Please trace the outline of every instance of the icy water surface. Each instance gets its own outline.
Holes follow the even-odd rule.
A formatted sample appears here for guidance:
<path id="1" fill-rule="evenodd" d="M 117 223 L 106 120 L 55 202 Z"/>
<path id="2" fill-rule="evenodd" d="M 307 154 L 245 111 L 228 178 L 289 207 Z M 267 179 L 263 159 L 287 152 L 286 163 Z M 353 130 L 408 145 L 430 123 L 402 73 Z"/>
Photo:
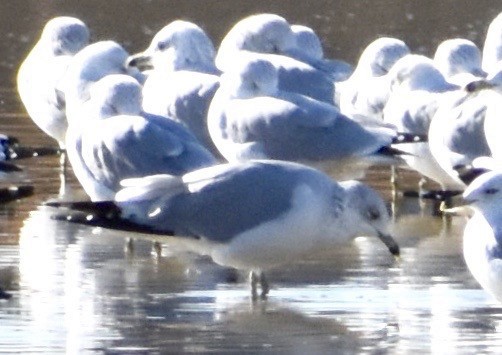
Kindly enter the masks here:
<path id="1" fill-rule="evenodd" d="M 461 235 L 465 221 L 459 217 L 447 222 L 433 215 L 431 203 L 399 198 L 392 204 L 395 215 L 394 234 L 402 249 L 401 260 L 395 261 L 377 240 L 361 238 L 349 246 L 328 251 L 321 257 L 301 261 L 269 274 L 272 287 L 268 301 L 251 303 L 246 276 L 220 267 L 205 258 L 181 254 L 175 240 L 166 240 L 161 257 L 156 257 L 149 240 L 135 240 L 133 251 L 125 251 L 126 234 L 81 227 L 51 219 L 52 210 L 42 206 L 43 202 L 58 196 L 60 184 L 57 156 L 22 162 L 25 171 L 11 181 L 32 183 L 37 191 L 33 197 L 0 206 L 0 286 L 13 296 L 8 300 L 0 300 L 0 353 L 166 353 L 190 352 L 351 353 L 485 353 L 502 351 L 502 308 L 479 287 L 466 268 L 461 252 Z M 254 12 L 272 11 L 284 15 L 292 22 L 308 24 L 320 32 L 329 55 L 354 61 L 364 46 L 379 35 L 391 35 L 404 39 L 413 50 L 430 55 L 439 40 L 455 36 L 467 37 L 481 44 L 488 23 L 502 8 L 493 1 L 320 1 L 312 2 L 280 1 L 109 1 L 1 1 L 2 59 L 0 63 L 0 132 L 12 134 L 31 146 L 54 144 L 33 125 L 20 104 L 14 88 L 15 71 L 45 21 L 54 15 L 71 14 L 81 18 L 90 25 L 95 39 L 113 38 L 125 44 L 130 51 L 142 49 L 152 34 L 170 20 L 181 17 L 202 24 L 217 41 L 236 19 Z M 367 181 L 382 192 L 391 204 L 388 168 L 376 168 L 368 176 Z M 70 172 L 66 197 L 75 198 L 83 195 Z M 416 187 L 417 175 L 407 173 L 399 180 L 405 188 Z"/>

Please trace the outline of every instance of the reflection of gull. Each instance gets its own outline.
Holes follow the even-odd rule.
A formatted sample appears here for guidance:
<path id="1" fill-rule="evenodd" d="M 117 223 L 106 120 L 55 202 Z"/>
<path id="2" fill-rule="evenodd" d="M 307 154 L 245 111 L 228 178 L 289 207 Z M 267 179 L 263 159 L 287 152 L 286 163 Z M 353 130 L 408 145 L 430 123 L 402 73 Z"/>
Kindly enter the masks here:
<path id="1" fill-rule="evenodd" d="M 28 113 L 35 123 L 46 133 L 58 141 L 61 147 L 64 147 L 64 138 L 67 126 L 65 111 L 65 101 L 63 96 L 58 90 L 58 84 L 65 72 L 69 62 L 74 54 L 87 45 L 89 38 L 89 31 L 85 24 L 76 18 L 68 17 L 55 17 L 46 24 L 39 40 L 19 68 L 17 83 L 20 97 Z"/>
<path id="2" fill-rule="evenodd" d="M 392 91 L 384 110 L 384 118 L 385 122 L 392 124 L 401 132 L 419 135 L 428 135 L 430 123 L 441 102 L 448 99 L 448 95 L 458 87 L 447 82 L 444 77 L 435 66 L 431 59 L 418 55 L 409 55 L 400 59 L 393 67 L 389 73 L 391 79 Z M 448 184 L 452 179 L 440 166 L 431 154 L 428 142 L 422 143 L 400 144 L 398 148 L 411 154 L 402 157 L 410 167 L 425 176 L 443 184 Z"/>
<path id="3" fill-rule="evenodd" d="M 60 88 L 64 93 L 66 101 L 66 109 L 69 126 L 80 117 L 81 106 L 89 99 L 89 91 L 93 84 L 107 75 L 114 74 L 128 74 L 142 81 L 142 76 L 136 68 L 126 68 L 126 61 L 129 55 L 122 46 L 115 42 L 111 41 L 101 41 L 92 44 L 86 47 L 74 56 L 60 84 Z"/>
<path id="4" fill-rule="evenodd" d="M 250 16 L 240 21 L 229 31 L 220 44 L 215 61 L 218 68 L 224 72 L 231 68 L 238 57 L 246 55 L 263 59 L 272 63 L 279 72 L 279 89 L 287 91 L 296 92 L 332 104 L 334 100 L 334 80 L 331 75 L 315 67 L 316 60 L 312 61 L 311 57 L 305 54 L 297 45 L 296 39 L 289 23 L 283 18 L 277 15 L 269 14 L 261 14 Z"/>
<path id="5" fill-rule="evenodd" d="M 252 289 L 255 296 L 257 284 L 261 283 L 263 297 L 268 293 L 268 286 L 262 272 L 273 267 L 325 250 L 331 246 L 349 241 L 359 235 L 378 236 L 396 256 L 399 252 L 398 246 L 388 233 L 390 219 L 384 202 L 375 191 L 363 184 L 355 181 L 336 183 L 328 176 L 316 170 L 296 163 L 265 161 L 254 161 L 240 164 L 225 164 L 202 169 L 180 177 L 161 175 L 123 181 L 125 188 L 116 195 L 115 204 L 104 203 L 97 206 L 97 216 L 85 219 L 83 223 L 107 225 L 131 230 L 131 221 L 139 229 L 152 233 L 181 235 L 200 245 L 200 252 L 209 254 L 219 264 L 252 271 Z M 87 203 L 69 203 L 75 208 L 86 209 L 90 207 Z M 117 223 L 116 218 L 129 223 Z M 66 205 L 56 202 L 53 206 Z"/>
<path id="6" fill-rule="evenodd" d="M 162 173 L 180 175 L 205 166 L 213 165 L 216 161 L 212 156 L 183 125 L 164 117 L 141 113 L 141 86 L 134 78 L 124 75 L 107 75 L 92 86 L 89 92 L 90 98 L 82 108 L 80 123 L 70 124 L 67 136 L 67 147 L 68 155 L 76 176 L 93 201 L 111 199 L 119 188 L 122 179 Z"/>
<path id="7" fill-rule="evenodd" d="M 444 40 L 438 46 L 434 56 L 434 60 L 435 64 L 449 82 L 460 85 L 465 85 L 472 81 L 486 76 L 486 72 L 481 67 L 481 53 L 478 47 L 470 40 L 459 38 Z"/>
<path id="8" fill-rule="evenodd" d="M 502 220 L 502 210 L 499 208 L 502 201 L 502 174 L 499 172 L 488 172 L 475 179 L 467 188 L 464 193 L 463 197 L 475 211 L 473 216 L 467 223 L 464 232 L 464 256 L 470 271 L 483 288 L 493 295 L 502 302 L 502 238 L 500 224 Z"/>
<path id="9" fill-rule="evenodd" d="M 367 46 L 361 55 L 356 68 L 350 78 L 343 82 L 337 83 L 337 92 L 340 110 L 345 114 L 356 119 L 361 118 L 374 119 L 372 120 L 383 121 L 383 109 L 388 98 L 390 89 L 390 84 L 387 78 L 387 74 L 397 60 L 410 53 L 408 46 L 401 40 L 393 38 L 382 37 L 375 40 Z"/>
<path id="10" fill-rule="evenodd" d="M 144 84 L 143 91 L 143 108 L 146 112 L 171 118 L 186 124 L 203 145 L 209 148 L 213 154 L 219 154 L 208 134 L 206 118 L 209 104 L 219 85 L 219 75 L 214 63 L 215 49 L 210 39 L 200 27 L 190 22 L 177 20 L 167 25 L 154 36 L 150 45 L 144 52 L 133 55 L 128 60 L 129 65 L 144 68 L 152 67 Z"/>
<path id="11" fill-rule="evenodd" d="M 487 31 L 482 54 L 482 66 L 485 71 L 491 72 L 500 60 L 502 60 L 502 13 L 499 13 L 492 21 L 489 26 Z"/>
<path id="12" fill-rule="evenodd" d="M 392 141 L 394 131 L 380 127 L 366 128 L 341 114 L 337 108 L 296 93 L 284 92 L 277 88 L 277 70 L 267 61 L 256 59 L 234 63 L 234 68 L 222 75 L 220 86 L 211 104 L 208 116 L 209 132 L 219 150 L 228 161 L 242 161 L 250 159 L 273 159 L 306 162 L 328 168 L 334 167 L 339 172 L 343 171 L 342 164 L 348 163 L 352 164 L 357 161 L 362 163 L 385 156 L 381 154 Z"/>

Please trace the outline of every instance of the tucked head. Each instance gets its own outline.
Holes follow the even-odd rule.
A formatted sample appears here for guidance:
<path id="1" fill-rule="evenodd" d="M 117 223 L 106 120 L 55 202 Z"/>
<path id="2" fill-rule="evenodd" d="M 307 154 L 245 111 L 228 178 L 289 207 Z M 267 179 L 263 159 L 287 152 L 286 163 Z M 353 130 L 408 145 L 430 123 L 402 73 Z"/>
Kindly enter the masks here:
<path id="1" fill-rule="evenodd" d="M 113 74 L 104 77 L 90 87 L 90 102 L 93 108 L 98 111 L 98 118 L 105 118 L 117 115 L 139 115 L 142 110 L 142 87 L 135 79 L 127 75 L 117 74 Z"/>
<path id="2" fill-rule="evenodd" d="M 410 51 L 407 45 L 402 41 L 395 38 L 382 37 L 375 40 L 367 46 L 361 55 L 356 70 L 359 76 L 360 75 L 376 77 L 387 74 L 396 62 L 401 58 L 409 54 Z"/>
<path id="3" fill-rule="evenodd" d="M 450 76 L 462 73 L 470 73 L 476 76 L 485 76 L 486 74 L 481 68 L 481 53 L 478 47 L 470 40 L 459 38 L 444 40 L 437 48 L 434 57 L 434 61 L 441 72 L 446 76 Z"/>
<path id="4" fill-rule="evenodd" d="M 434 63 L 430 58 L 420 55 L 410 54 L 398 60 L 389 72 L 389 78 L 391 81 L 391 87 L 393 91 L 397 89 L 414 90 L 424 90 L 437 92 L 441 92 L 453 89 L 455 86 L 448 83 L 443 75 L 436 67 Z"/>
<path id="5" fill-rule="evenodd" d="M 63 17 L 56 17 L 48 21 L 43 30 L 41 37 L 41 42 L 48 43 L 53 55 L 73 55 L 76 53 L 88 44 L 90 35 L 88 27 L 79 19 L 72 17 L 61 16 Z"/>
<path id="6" fill-rule="evenodd" d="M 126 62 L 128 55 L 127 51 L 120 45 L 113 41 L 101 41 L 92 44 L 86 47 L 75 56 L 68 67 L 67 71 L 61 82 L 60 88 L 65 94 L 67 102 L 75 99 L 83 101 L 88 100 L 88 85 L 97 81 L 107 75 L 114 74 L 127 74 L 139 78 L 140 74 L 138 70 L 134 68 L 131 69 L 126 67 Z"/>
<path id="7" fill-rule="evenodd" d="M 277 70 L 272 64 L 265 60 L 254 58 L 249 58 L 245 56 L 234 61 L 234 65 L 221 76 L 220 85 L 220 89 L 225 91 L 231 97 L 244 99 L 259 96 L 268 96 L 273 95 L 277 92 L 278 82 L 278 74 Z"/>
<path id="8" fill-rule="evenodd" d="M 260 53 L 277 54 L 287 54 L 291 50 L 296 50 L 296 38 L 288 22 L 283 18 L 277 15 L 271 14 L 258 14 L 246 18 L 238 22 L 227 34 L 221 42 L 216 59 L 216 64 L 219 69 L 225 71 L 227 67 L 234 59 L 232 55 L 239 51 L 247 51 Z"/>
<path id="9" fill-rule="evenodd" d="M 309 27 L 301 25 L 292 25 L 291 28 L 295 36 L 296 40 L 296 46 L 302 49 L 304 53 L 313 59 L 319 60 L 323 58 L 324 54 L 321 41 L 317 35 L 314 30 Z"/>

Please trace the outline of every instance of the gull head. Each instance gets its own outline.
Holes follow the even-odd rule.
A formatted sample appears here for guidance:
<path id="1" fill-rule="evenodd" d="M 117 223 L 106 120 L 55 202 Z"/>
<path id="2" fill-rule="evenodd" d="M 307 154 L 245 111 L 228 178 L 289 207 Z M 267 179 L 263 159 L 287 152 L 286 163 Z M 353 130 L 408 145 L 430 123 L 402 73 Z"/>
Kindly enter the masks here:
<path id="1" fill-rule="evenodd" d="M 401 40 L 394 38 L 386 37 L 382 37 L 375 40 L 367 46 L 361 55 L 356 69 L 355 71 L 356 75 L 360 75 L 366 77 L 377 77 L 386 75 L 399 59 L 409 54 L 410 50 L 406 44 Z"/>
<path id="2" fill-rule="evenodd" d="M 403 57 L 397 61 L 388 74 L 392 91 L 402 90 L 407 91 L 421 90 L 433 92 L 444 92 L 456 88 L 456 86 L 447 82 L 442 73 L 438 70 L 433 61 L 434 60 L 421 55 L 411 54 Z"/>
<path id="3" fill-rule="evenodd" d="M 62 16 L 60 17 L 56 17 L 48 21 L 42 32 L 40 42 L 44 44 L 51 52 L 54 56 L 65 55 L 74 55 L 88 44 L 90 35 L 88 27 L 80 20 L 73 17 Z"/>
<path id="4" fill-rule="evenodd" d="M 306 26 L 300 25 L 291 25 L 291 29 L 295 35 L 296 41 L 296 46 L 302 49 L 305 55 L 315 60 L 319 60 L 323 59 L 324 55 L 322 44 L 320 39 L 317 35 L 312 28 Z"/>
<path id="5" fill-rule="evenodd" d="M 64 92 L 68 104 L 73 100 L 86 101 L 89 97 L 89 86 L 107 75 L 114 74 L 123 74 L 130 75 L 141 80 L 141 75 L 136 68 L 130 68 L 126 67 L 126 61 L 129 55 L 123 47 L 114 41 L 100 41 L 87 46 L 73 57 L 64 76 L 61 81 L 59 88 Z"/>
<path id="6" fill-rule="evenodd" d="M 142 87 L 135 79 L 130 76 L 121 74 L 114 74 L 106 76 L 91 86 L 90 91 L 90 100 L 88 101 L 97 114 L 96 118 L 103 119 L 118 115 L 140 115 L 142 111 Z"/>
<path id="7" fill-rule="evenodd" d="M 438 69 L 447 77 L 463 73 L 469 73 L 478 77 L 484 77 L 486 74 L 481 67 L 481 52 L 477 46 L 470 40 L 459 38 L 444 40 L 437 48 L 434 57 L 434 61 Z"/>
<path id="8" fill-rule="evenodd" d="M 243 55 L 235 61 L 233 66 L 221 76 L 220 83 L 220 88 L 233 98 L 244 99 L 260 96 L 272 96 L 277 93 L 278 87 L 278 72 L 274 65 L 267 61 L 262 59 L 254 58 Z"/>
<path id="9" fill-rule="evenodd" d="M 243 51 L 247 51 L 260 53 L 288 55 L 289 51 L 296 51 L 296 38 L 289 23 L 283 18 L 274 14 L 258 14 L 246 18 L 238 22 L 227 34 L 222 41 L 216 57 L 216 65 L 220 70 L 225 71 L 228 65 L 230 65 L 236 52 Z"/>
<path id="10" fill-rule="evenodd" d="M 463 194 L 463 199 L 475 209 L 483 211 L 484 213 L 496 211 L 500 208 L 500 204 L 502 200 L 502 172 L 491 171 L 481 175 L 471 182 L 471 183 L 466 189 Z"/>
<path id="11" fill-rule="evenodd" d="M 349 219 L 348 227 L 353 229 L 354 233 L 353 237 L 362 236 L 376 236 L 383 242 L 394 256 L 399 256 L 400 251 L 397 243 L 392 237 L 389 232 L 390 228 L 391 220 L 389 213 L 384 201 L 378 193 L 367 185 L 358 181 L 347 181 L 339 183 L 345 190 L 347 197 L 347 208 L 346 212 Z"/>
<path id="12" fill-rule="evenodd" d="M 149 46 L 144 52 L 133 55 L 128 58 L 128 66 L 138 67 L 140 70 L 153 69 L 169 72 L 179 70 L 205 70 L 214 71 L 215 48 L 211 40 L 202 28 L 193 23 L 180 20 L 176 20 L 167 25 L 158 32 L 153 38 Z"/>

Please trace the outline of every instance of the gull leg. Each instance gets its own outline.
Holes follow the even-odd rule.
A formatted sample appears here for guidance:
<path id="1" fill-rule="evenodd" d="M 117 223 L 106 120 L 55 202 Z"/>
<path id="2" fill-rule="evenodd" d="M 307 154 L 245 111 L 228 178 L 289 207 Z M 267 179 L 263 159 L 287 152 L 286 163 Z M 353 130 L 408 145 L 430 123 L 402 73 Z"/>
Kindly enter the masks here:
<path id="1" fill-rule="evenodd" d="M 253 301 L 256 301 L 258 298 L 257 285 L 258 287 L 259 278 L 257 274 L 253 271 L 251 271 L 249 277 L 251 289 L 251 296 Z"/>
<path id="2" fill-rule="evenodd" d="M 268 294 L 270 290 L 270 287 L 268 281 L 263 272 L 260 272 L 260 282 L 262 290 L 261 297 L 262 300 L 266 299 Z"/>
<path id="3" fill-rule="evenodd" d="M 156 241 L 153 244 L 153 248 L 155 252 L 156 257 L 159 258 L 162 256 L 162 244 L 160 242 Z"/>
<path id="4" fill-rule="evenodd" d="M 134 252 L 134 242 L 133 238 L 127 238 L 126 243 L 124 249 L 124 250 L 127 255 L 128 256 L 132 256 L 132 255 Z"/>
<path id="5" fill-rule="evenodd" d="M 391 165 L 390 178 L 391 186 L 393 195 L 396 195 L 398 190 L 398 171 L 396 166 L 395 165 Z"/>
<path id="6" fill-rule="evenodd" d="M 59 162 L 60 164 L 60 186 L 59 195 L 62 196 L 64 195 L 66 191 L 66 187 L 67 179 L 66 180 L 67 172 L 67 168 L 68 162 L 67 155 L 65 150 L 64 149 L 61 153 Z"/>

